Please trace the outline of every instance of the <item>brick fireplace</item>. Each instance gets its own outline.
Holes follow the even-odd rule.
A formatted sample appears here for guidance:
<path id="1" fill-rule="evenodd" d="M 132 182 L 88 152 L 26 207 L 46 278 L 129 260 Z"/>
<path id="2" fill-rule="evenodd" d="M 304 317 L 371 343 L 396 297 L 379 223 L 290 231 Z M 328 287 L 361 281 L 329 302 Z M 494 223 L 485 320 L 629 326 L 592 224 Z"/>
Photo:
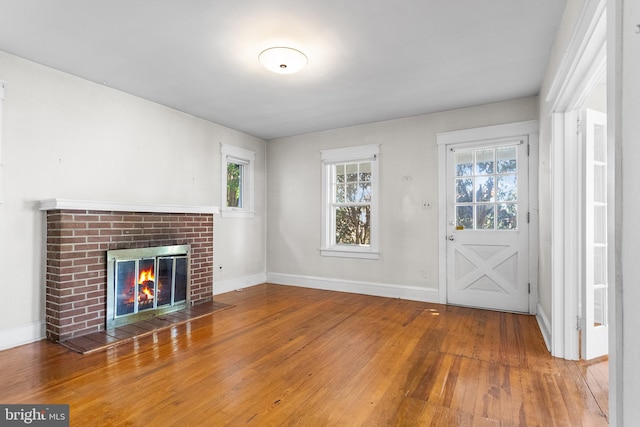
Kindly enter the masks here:
<path id="1" fill-rule="evenodd" d="M 78 202 L 56 199 L 41 201 L 40 209 L 46 212 L 47 233 L 46 242 L 46 337 L 54 341 L 60 341 L 104 330 L 106 326 L 107 276 L 107 250 L 132 249 L 172 245 L 191 245 L 189 302 L 193 305 L 211 300 L 213 295 L 213 215 L 217 209 L 212 207 L 192 207 L 118 204 L 95 202 Z"/>

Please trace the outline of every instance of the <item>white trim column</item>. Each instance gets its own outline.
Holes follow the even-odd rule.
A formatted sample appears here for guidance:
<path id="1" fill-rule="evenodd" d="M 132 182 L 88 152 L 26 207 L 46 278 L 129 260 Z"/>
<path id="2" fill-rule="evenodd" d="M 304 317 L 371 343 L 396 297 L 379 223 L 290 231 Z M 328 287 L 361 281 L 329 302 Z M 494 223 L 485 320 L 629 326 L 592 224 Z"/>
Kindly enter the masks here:
<path id="1" fill-rule="evenodd" d="M 635 0 L 610 0 L 609 5 L 609 18 L 608 83 L 611 89 L 608 93 L 608 125 L 610 141 L 615 141 L 616 158 L 615 173 L 615 207 L 616 229 L 614 245 L 615 249 L 615 269 L 609 269 L 615 271 L 615 288 L 610 284 L 610 317 L 610 326 L 614 327 L 610 332 L 610 369 L 609 404 L 610 426 L 634 426 L 640 418 L 640 406 L 637 399 L 640 394 L 640 335 L 640 319 L 638 315 L 640 264 L 637 260 L 640 256 L 640 222 L 637 217 L 640 207 L 640 193 L 637 186 L 640 181 L 640 170 L 638 163 L 640 155 L 640 80 L 640 3 Z M 616 351 L 611 354 L 611 347 Z"/>
<path id="2" fill-rule="evenodd" d="M 586 98 L 604 71 L 606 63 L 606 0 L 586 0 L 574 29 L 571 40 L 545 100 L 551 104 L 551 157 L 550 161 L 552 202 L 551 283 L 551 355 L 572 360 L 579 359 L 578 307 L 581 273 L 581 230 L 580 226 L 581 210 L 578 190 L 581 186 L 580 152 L 577 132 L 579 112 Z"/>

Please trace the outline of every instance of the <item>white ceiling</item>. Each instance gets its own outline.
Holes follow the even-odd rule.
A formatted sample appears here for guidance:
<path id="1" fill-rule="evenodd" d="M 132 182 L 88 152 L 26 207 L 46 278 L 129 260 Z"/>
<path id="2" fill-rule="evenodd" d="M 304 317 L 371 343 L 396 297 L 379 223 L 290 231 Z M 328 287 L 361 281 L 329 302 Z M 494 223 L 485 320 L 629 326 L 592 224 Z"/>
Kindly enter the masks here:
<path id="1" fill-rule="evenodd" d="M 550 51 L 567 0 L 557 0 L 253 0 L 0 0 L 0 50 L 121 90 L 264 139 L 269 139 L 524 97 L 538 94 Z M 283 45 L 296 48 L 307 54 L 310 63 L 302 72 L 292 75 L 273 74 L 261 68 L 256 57 L 265 48 Z"/>

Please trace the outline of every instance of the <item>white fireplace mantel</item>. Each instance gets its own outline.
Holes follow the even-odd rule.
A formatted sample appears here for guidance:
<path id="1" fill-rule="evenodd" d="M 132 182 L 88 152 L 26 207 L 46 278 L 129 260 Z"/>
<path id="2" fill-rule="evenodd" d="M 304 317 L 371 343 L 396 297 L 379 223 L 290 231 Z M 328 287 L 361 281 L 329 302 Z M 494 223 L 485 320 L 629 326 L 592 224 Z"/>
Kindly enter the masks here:
<path id="1" fill-rule="evenodd" d="M 55 199 L 48 199 L 39 201 L 39 210 L 43 211 L 56 210 L 78 210 L 101 211 L 134 212 L 157 213 L 177 213 L 200 214 L 216 214 L 220 212 L 219 207 L 213 206 L 170 205 L 158 204 L 122 203 L 114 202 L 83 200 Z"/>

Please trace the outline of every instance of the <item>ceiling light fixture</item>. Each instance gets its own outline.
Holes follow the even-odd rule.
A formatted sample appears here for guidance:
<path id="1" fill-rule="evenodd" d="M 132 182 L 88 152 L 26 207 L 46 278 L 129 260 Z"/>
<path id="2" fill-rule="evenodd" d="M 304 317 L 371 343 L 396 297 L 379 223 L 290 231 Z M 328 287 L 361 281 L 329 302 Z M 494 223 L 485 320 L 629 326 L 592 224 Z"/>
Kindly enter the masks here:
<path id="1" fill-rule="evenodd" d="M 290 74 L 295 73 L 301 70 L 307 65 L 308 61 L 307 57 L 301 51 L 287 47 L 272 47 L 261 52 L 258 57 L 259 61 L 266 69 L 275 73 L 284 74 Z"/>

